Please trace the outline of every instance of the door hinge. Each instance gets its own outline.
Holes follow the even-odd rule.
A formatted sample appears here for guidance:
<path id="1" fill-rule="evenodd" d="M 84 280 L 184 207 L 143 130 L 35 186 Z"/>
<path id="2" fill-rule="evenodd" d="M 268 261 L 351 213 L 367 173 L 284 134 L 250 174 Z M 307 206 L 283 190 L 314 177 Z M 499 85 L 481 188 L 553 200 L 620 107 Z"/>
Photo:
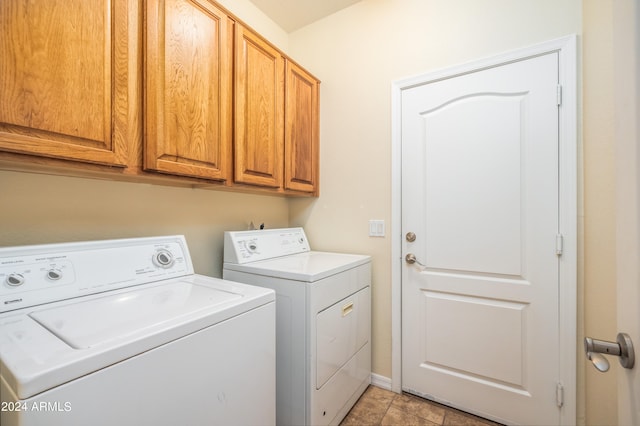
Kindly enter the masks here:
<path id="1" fill-rule="evenodd" d="M 558 382 L 556 386 L 556 402 L 558 407 L 560 408 L 563 406 L 564 402 L 564 388 L 562 384 Z"/>
<path id="2" fill-rule="evenodd" d="M 556 255 L 561 256 L 562 256 L 563 252 L 563 235 L 561 234 L 557 234 L 556 237 Z"/>
<path id="3" fill-rule="evenodd" d="M 562 103 L 562 87 L 561 85 L 557 85 L 557 104 L 559 107 Z"/>

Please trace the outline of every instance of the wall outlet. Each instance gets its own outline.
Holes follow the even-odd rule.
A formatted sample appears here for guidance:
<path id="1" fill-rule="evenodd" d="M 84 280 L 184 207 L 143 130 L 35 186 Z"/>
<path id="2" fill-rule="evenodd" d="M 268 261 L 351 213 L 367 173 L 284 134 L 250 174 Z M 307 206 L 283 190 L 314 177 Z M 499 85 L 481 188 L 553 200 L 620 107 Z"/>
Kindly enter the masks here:
<path id="1" fill-rule="evenodd" d="M 385 235 L 385 225 L 384 220 L 369 220 L 369 236 L 374 237 L 384 237 Z"/>

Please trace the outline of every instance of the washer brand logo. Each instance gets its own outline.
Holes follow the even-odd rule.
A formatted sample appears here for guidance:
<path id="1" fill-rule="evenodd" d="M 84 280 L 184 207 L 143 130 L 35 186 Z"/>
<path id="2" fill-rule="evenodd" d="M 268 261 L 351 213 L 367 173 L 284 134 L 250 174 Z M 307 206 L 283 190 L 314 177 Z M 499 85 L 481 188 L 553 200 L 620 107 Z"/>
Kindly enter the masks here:
<path id="1" fill-rule="evenodd" d="M 6 305 L 14 303 L 17 303 L 23 301 L 23 299 L 22 298 L 18 298 L 20 299 L 8 300 L 3 303 Z"/>

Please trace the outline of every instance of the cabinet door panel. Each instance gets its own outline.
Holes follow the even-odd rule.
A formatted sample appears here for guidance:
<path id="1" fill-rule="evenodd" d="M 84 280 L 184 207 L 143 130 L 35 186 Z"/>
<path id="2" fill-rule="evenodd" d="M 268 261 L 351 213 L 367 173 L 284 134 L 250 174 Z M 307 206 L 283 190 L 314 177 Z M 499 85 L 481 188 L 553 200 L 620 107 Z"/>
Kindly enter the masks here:
<path id="1" fill-rule="evenodd" d="M 145 86 L 146 91 L 145 118 L 145 168 L 167 173 L 221 180 L 226 180 L 230 177 L 232 92 L 231 68 L 232 54 L 233 21 L 222 11 L 206 0 L 155 0 L 147 2 L 147 36 Z"/>
<path id="2" fill-rule="evenodd" d="M 285 160 L 285 189 L 317 193 L 318 188 L 319 134 L 319 112 L 318 108 L 319 96 L 319 82 L 293 62 L 287 61 L 286 100 Z"/>
<path id="3" fill-rule="evenodd" d="M 249 30 L 238 25 L 236 34 L 235 89 L 235 182 L 278 188 L 282 187 L 284 128 L 284 59 L 281 53 Z"/>
<path id="4" fill-rule="evenodd" d="M 63 1 L 36 0 L 32 1 L 0 1 L 0 111 L 0 150 L 120 166 L 126 166 L 128 129 L 135 125 L 134 114 L 129 107 L 129 93 L 136 80 L 130 76 L 128 61 L 137 38 L 129 28 L 129 6 L 127 0 L 67 0 Z"/>

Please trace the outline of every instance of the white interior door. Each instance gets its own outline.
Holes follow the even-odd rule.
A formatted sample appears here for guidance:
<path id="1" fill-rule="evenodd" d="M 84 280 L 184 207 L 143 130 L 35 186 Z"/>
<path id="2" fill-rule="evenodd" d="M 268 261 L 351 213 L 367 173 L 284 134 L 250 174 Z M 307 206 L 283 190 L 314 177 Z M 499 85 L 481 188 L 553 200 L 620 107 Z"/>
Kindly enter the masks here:
<path id="1" fill-rule="evenodd" d="M 638 122 L 640 111 L 640 4 L 634 0 L 620 0 L 612 3 L 615 26 L 613 31 L 614 57 L 614 82 L 616 161 L 617 178 L 616 183 L 617 257 L 617 315 L 618 331 L 628 333 L 635 347 L 635 366 L 631 369 L 618 368 L 618 425 L 640 425 L 640 146 L 640 129 Z M 615 336 L 606 336 L 605 339 L 615 341 Z M 617 362 L 611 358 L 609 362 Z"/>
<path id="2" fill-rule="evenodd" d="M 416 264 L 405 262 L 402 271 L 402 389 L 509 424 L 561 425 L 559 271 L 561 240 L 559 233 L 559 197 L 558 52 L 553 52 L 434 81 L 404 90 L 401 95 L 402 195 L 402 255 L 415 254 Z M 403 237 L 412 231 L 416 237 L 413 243 Z"/>

